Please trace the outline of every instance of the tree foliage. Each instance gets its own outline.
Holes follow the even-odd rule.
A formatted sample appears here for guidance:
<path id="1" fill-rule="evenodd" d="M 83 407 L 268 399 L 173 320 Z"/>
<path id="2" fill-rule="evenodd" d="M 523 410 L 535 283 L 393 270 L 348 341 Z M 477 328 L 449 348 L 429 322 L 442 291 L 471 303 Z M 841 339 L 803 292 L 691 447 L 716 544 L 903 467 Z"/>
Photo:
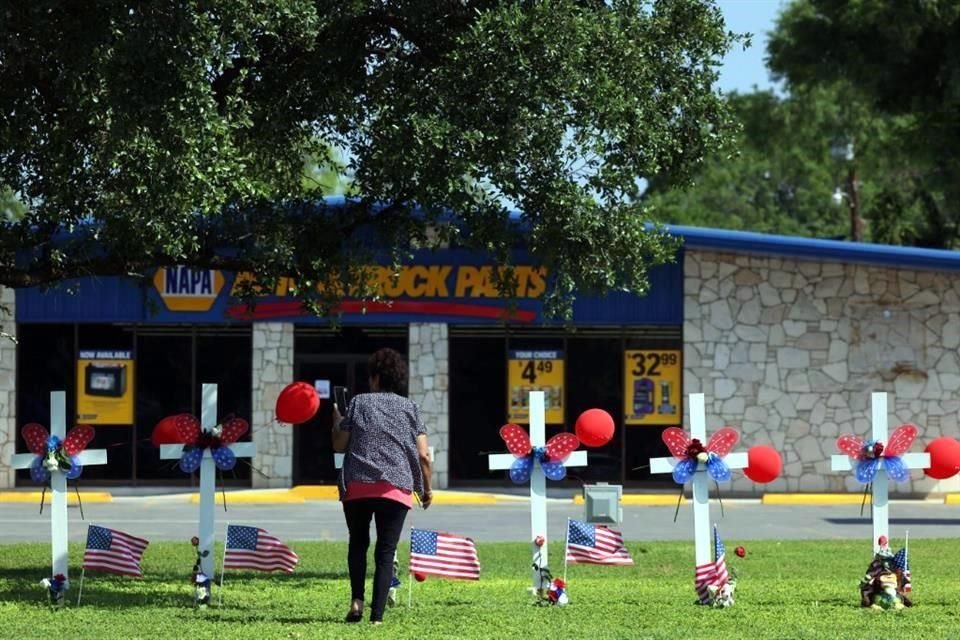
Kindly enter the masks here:
<path id="1" fill-rule="evenodd" d="M 444 240 L 489 251 L 505 265 L 515 230 L 508 223 L 510 206 L 522 209 L 525 242 L 536 259 L 552 272 L 549 308 L 565 308 L 573 291 L 646 290 L 648 266 L 671 259 L 674 244 L 661 233 L 645 230 L 643 210 L 637 201 L 639 176 L 660 176 L 683 185 L 707 153 L 727 147 L 733 125 L 726 103 L 711 89 L 719 59 L 739 37 L 727 32 L 713 0 L 543 0 L 532 2 L 486 0 L 226 0 L 200 3 L 171 0 L 78 3 L 67 0 L 34 0 L 0 8 L 0 182 L 15 190 L 29 210 L 20 223 L 0 228 L 0 285 L 30 286 L 87 274 L 139 274 L 173 263 L 256 272 L 258 281 L 270 287 L 281 275 L 295 279 L 304 302 L 322 309 L 343 293 L 364 293 L 362 266 L 380 249 L 400 260 L 414 247 Z M 353 188 L 363 196 L 338 210 L 326 210 L 304 185 L 303 158 L 324 158 L 331 147 L 346 150 Z"/>
<path id="2" fill-rule="evenodd" d="M 900 222 L 913 203 L 908 186 L 910 166 L 899 151 L 903 125 L 901 118 L 879 116 L 847 85 L 836 83 L 827 86 L 795 89 L 791 94 L 782 96 L 769 92 L 729 95 L 729 104 L 743 126 L 737 145 L 738 155 L 716 154 L 710 157 L 690 188 L 665 190 L 657 180 L 652 182 L 646 202 L 667 222 L 682 224 L 824 238 L 849 237 L 851 231 L 849 169 L 855 169 L 860 215 L 867 220 L 866 237 L 877 241 L 899 243 L 914 240 Z M 833 146 L 849 143 L 855 159 L 849 161 L 833 157 Z"/>
<path id="3" fill-rule="evenodd" d="M 795 90 L 845 83 L 855 98 L 862 98 L 876 114 L 897 118 L 898 139 L 895 154 L 900 162 L 900 187 L 879 193 L 874 226 L 885 239 L 941 247 L 953 247 L 960 243 L 960 164 L 955 160 L 960 140 L 960 4 L 952 0 L 880 0 L 849 2 L 826 0 L 795 0 L 783 12 L 769 41 L 769 66 Z"/>
<path id="4" fill-rule="evenodd" d="M 8 188 L 0 187 L 0 221 L 13 221 L 21 219 L 26 214 L 26 209 L 23 204 L 12 190 Z"/>
<path id="5" fill-rule="evenodd" d="M 329 146 L 318 156 L 311 155 L 305 158 L 304 164 L 303 189 L 308 193 L 315 193 L 321 197 L 332 196 L 357 195 L 353 187 L 353 177 L 349 175 L 345 154 L 340 150 Z"/>

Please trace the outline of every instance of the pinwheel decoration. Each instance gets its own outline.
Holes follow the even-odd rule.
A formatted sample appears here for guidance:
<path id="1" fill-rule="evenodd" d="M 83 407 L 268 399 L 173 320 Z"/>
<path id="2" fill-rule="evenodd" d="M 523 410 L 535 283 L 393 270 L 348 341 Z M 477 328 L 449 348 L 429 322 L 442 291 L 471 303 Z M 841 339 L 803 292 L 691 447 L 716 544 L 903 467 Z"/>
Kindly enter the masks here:
<path id="1" fill-rule="evenodd" d="M 874 440 L 868 440 L 852 434 L 844 434 L 837 439 L 837 448 L 855 461 L 855 476 L 858 482 L 870 485 L 876 476 L 881 460 L 888 475 L 897 482 L 909 480 L 910 470 L 902 456 L 911 446 L 918 432 L 918 428 L 911 424 L 905 424 L 895 429 L 887 444 Z"/>
<path id="2" fill-rule="evenodd" d="M 566 475 L 566 468 L 563 461 L 581 444 L 576 435 L 569 433 L 560 433 L 550 438 L 544 447 L 533 447 L 528 433 L 517 424 L 506 424 L 500 430 L 500 434 L 508 449 L 516 458 L 509 470 L 510 479 L 516 484 L 528 482 L 535 461 L 539 462 L 546 477 L 555 481 L 562 480 Z"/>
<path id="3" fill-rule="evenodd" d="M 673 470 L 672 477 L 676 483 L 682 485 L 692 477 L 700 463 L 704 463 L 710 476 L 717 482 L 730 480 L 732 474 L 730 469 L 723 459 L 732 449 L 739 439 L 739 433 L 731 427 L 723 427 L 712 435 L 705 446 L 697 438 L 691 438 L 690 434 L 677 427 L 670 427 L 663 432 L 662 438 L 671 453 L 678 461 Z"/>
<path id="4" fill-rule="evenodd" d="M 38 483 L 46 483 L 50 478 L 52 471 L 58 470 L 63 473 L 67 479 L 76 479 L 81 475 L 83 467 L 76 457 L 84 451 L 95 435 L 95 429 L 88 425 L 77 425 L 68 432 L 64 441 L 57 436 L 49 434 L 46 428 L 36 422 L 23 426 L 22 435 L 30 451 L 37 456 L 30 467 L 31 480 Z"/>
<path id="5" fill-rule="evenodd" d="M 200 467 L 205 449 L 209 449 L 215 464 L 221 471 L 234 469 L 237 459 L 229 445 L 234 443 L 248 431 L 249 425 L 247 421 L 236 417 L 231 417 L 209 430 L 202 430 L 199 419 L 189 414 L 182 414 L 175 417 L 175 424 L 178 438 L 184 445 L 179 467 L 186 473 L 192 473 Z"/>

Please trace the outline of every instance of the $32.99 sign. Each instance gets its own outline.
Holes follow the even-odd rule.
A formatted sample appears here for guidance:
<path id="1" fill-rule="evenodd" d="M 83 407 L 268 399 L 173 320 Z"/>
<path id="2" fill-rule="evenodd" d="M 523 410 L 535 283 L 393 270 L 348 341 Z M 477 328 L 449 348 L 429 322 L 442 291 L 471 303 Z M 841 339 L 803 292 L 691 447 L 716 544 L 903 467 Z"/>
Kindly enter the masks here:
<path id="1" fill-rule="evenodd" d="M 563 405 L 564 401 L 564 366 L 563 353 L 559 351 L 519 351 L 509 351 L 508 367 L 507 412 L 509 421 L 519 424 L 529 424 L 529 392 L 534 391 L 543 391 L 545 403 L 545 423 L 550 424 L 562 424 L 564 417 Z"/>
<path id="2" fill-rule="evenodd" d="M 682 370 L 681 351 L 658 349 L 654 350 L 625 350 L 625 372 L 624 407 L 625 425 L 677 425 L 682 423 L 682 397 L 680 385 Z"/>

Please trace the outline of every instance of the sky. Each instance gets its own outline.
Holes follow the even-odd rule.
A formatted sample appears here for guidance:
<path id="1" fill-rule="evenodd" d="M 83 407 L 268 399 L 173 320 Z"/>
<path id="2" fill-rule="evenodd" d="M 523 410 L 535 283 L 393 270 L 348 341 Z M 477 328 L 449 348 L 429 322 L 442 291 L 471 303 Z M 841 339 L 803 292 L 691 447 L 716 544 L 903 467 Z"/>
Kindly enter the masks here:
<path id="1" fill-rule="evenodd" d="M 759 90 L 776 88 L 764 64 L 766 49 L 767 33 L 771 30 L 782 7 L 789 4 L 789 0 L 715 0 L 725 18 L 728 30 L 738 33 L 748 32 L 753 34 L 751 46 L 745 50 L 738 46 L 725 57 L 717 86 L 725 92 L 736 91 L 742 93 L 752 92 L 756 86 Z"/>

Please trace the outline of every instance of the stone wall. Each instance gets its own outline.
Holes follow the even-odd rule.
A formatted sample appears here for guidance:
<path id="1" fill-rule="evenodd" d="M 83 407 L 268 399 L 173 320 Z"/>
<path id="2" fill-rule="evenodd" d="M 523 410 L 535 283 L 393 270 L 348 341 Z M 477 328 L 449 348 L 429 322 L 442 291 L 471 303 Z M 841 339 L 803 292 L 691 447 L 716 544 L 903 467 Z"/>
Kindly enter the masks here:
<path id="1" fill-rule="evenodd" d="M 446 324 L 436 323 L 411 323 L 409 327 L 409 366 L 410 370 L 409 395 L 419 406 L 422 419 L 427 427 L 429 443 L 434 449 L 434 488 L 444 488 L 448 486 L 449 418 L 449 380 L 448 329 Z"/>
<path id="2" fill-rule="evenodd" d="M 702 392 L 706 395 L 708 430 L 727 424 L 741 428 L 742 440 L 736 451 L 758 444 L 773 444 L 784 457 L 784 476 L 769 485 L 756 485 L 740 473 L 734 473 L 733 491 L 746 495 L 768 491 L 861 491 L 851 473 L 833 473 L 829 463 L 839 433 L 870 434 L 870 392 L 887 391 L 891 429 L 910 421 L 922 430 L 912 451 L 921 451 L 927 442 L 941 435 L 957 436 L 960 405 L 960 277 L 928 271 L 688 250 L 685 259 L 684 308 L 684 393 Z M 958 489 L 957 477 L 937 483 L 915 470 L 910 481 L 890 490 L 908 494 L 925 494 Z"/>
<path id="3" fill-rule="evenodd" d="M 15 472 L 7 463 L 10 457 L 15 453 L 17 432 L 16 425 L 16 344 L 8 337 L 0 335 L 0 489 L 13 488 L 15 483 Z M 0 288 L 0 331 L 9 334 L 15 333 L 15 290 L 6 288 Z"/>
<path id="4" fill-rule="evenodd" d="M 271 323 L 259 322 L 253 324 L 252 375 L 252 437 L 258 451 L 252 462 L 255 470 L 252 475 L 252 486 L 256 488 L 292 487 L 293 428 L 277 422 L 275 416 L 276 400 L 281 390 L 294 379 L 294 325 L 290 323 Z"/>

